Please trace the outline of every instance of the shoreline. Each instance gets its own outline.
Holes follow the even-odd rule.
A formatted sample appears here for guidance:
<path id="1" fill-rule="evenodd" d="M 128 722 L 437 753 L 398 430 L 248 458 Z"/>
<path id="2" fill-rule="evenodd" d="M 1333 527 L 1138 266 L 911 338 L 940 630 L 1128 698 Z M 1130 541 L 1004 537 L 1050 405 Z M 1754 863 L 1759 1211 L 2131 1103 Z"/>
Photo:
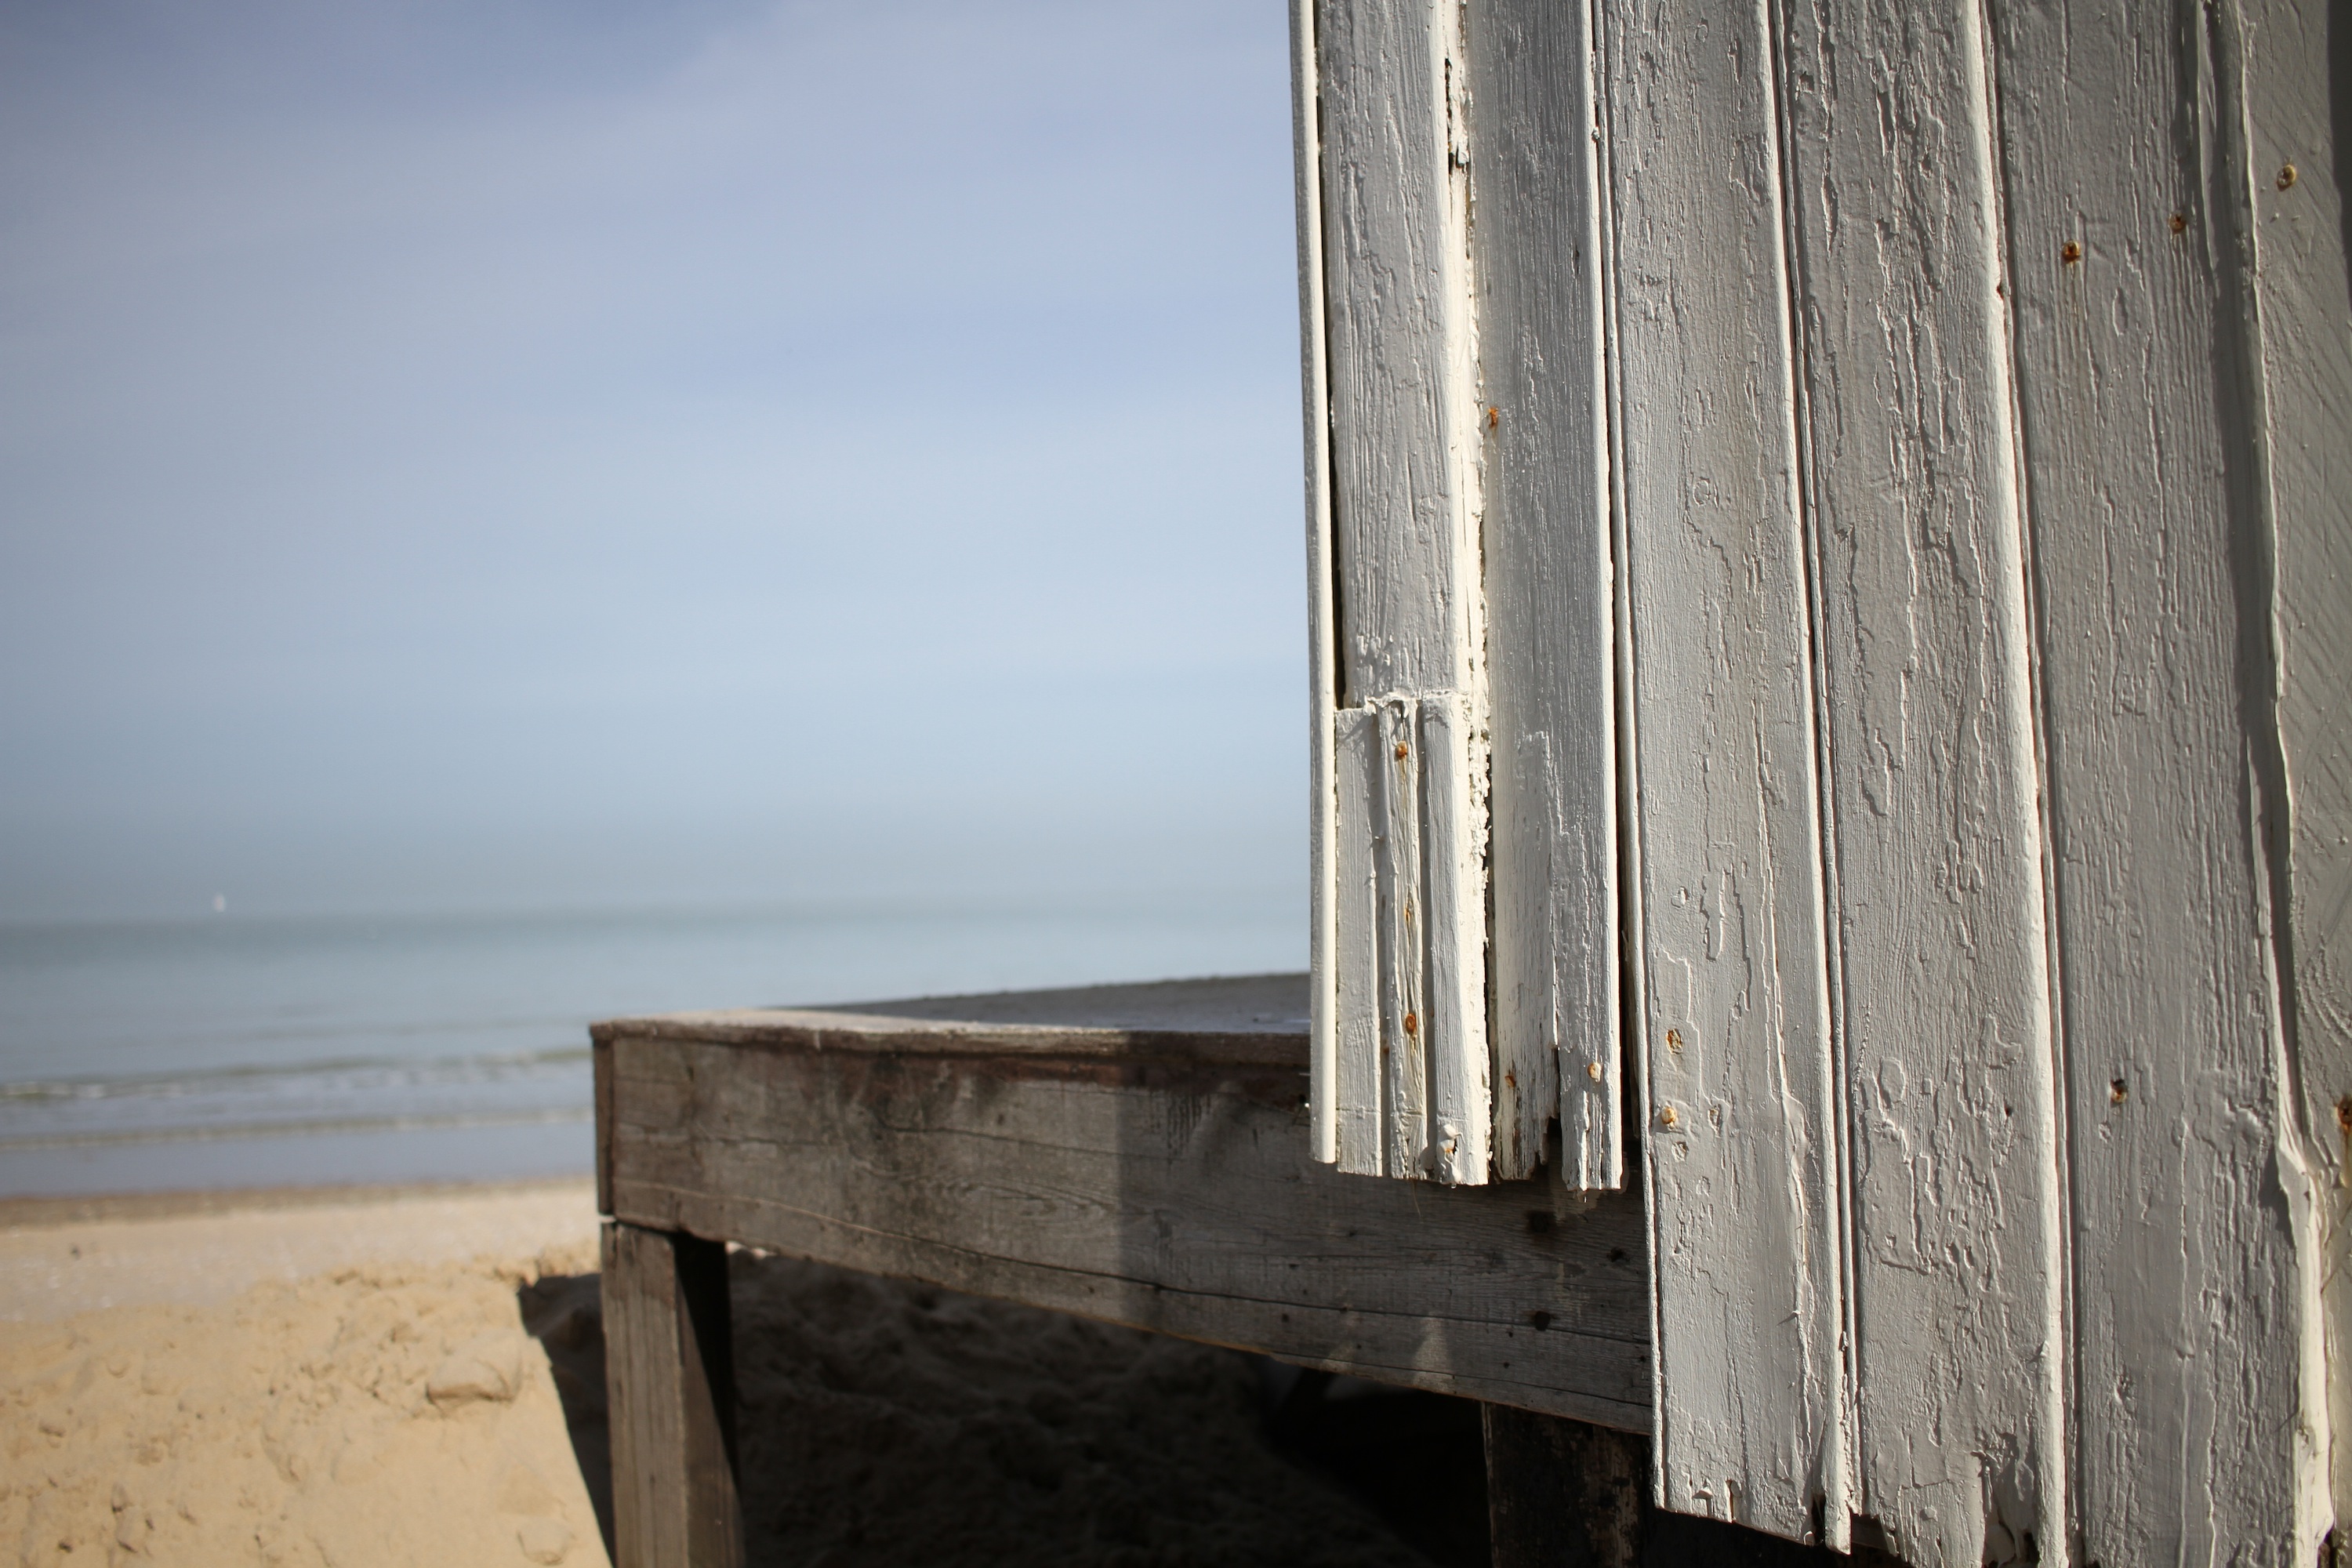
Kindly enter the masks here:
<path id="1" fill-rule="evenodd" d="M 232 1186 L 217 1188 L 171 1188 L 140 1192 L 0 1196 L 0 1232 L 127 1220 L 157 1220 L 319 1207 L 361 1207 L 433 1199 L 517 1195 L 593 1184 L 593 1174 L 573 1173 L 521 1178 L 506 1177 L 395 1182 Z"/>

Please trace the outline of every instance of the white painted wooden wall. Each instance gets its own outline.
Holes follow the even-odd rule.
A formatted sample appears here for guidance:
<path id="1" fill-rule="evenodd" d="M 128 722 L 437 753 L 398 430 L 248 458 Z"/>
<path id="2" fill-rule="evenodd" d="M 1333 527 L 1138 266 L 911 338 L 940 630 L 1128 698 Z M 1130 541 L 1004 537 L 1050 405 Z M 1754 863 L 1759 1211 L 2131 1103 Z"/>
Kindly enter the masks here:
<path id="1" fill-rule="evenodd" d="M 1645 1184 L 1654 1231 L 1660 1501 L 1801 1539 L 1885 1543 L 1911 1563 L 2309 1563 L 2351 1488 L 2352 1228 L 2352 300 L 2333 127 L 2352 110 L 2352 44 L 2322 0 L 1299 0 L 1295 16 L 1315 665 L 1316 1137 L 1345 1170 L 1458 1182 L 1521 1178 L 1552 1157 L 1571 1187 Z"/>

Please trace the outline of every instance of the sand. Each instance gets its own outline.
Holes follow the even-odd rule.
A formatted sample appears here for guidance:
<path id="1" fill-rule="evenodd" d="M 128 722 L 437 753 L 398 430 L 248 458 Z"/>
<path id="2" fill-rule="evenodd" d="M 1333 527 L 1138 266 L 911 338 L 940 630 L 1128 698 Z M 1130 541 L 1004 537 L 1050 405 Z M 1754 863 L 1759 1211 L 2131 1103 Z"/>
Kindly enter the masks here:
<path id="1" fill-rule="evenodd" d="M 190 1202 L 0 1205 L 0 1561 L 334 1565 L 605 1563 L 598 1511 L 609 1496 L 593 1200 L 585 1183 L 475 1192 L 324 1194 Z M 1358 1500 L 1266 1445 L 1255 1363 L 1230 1352 L 781 1258 L 737 1253 L 733 1269 L 747 1534 L 754 1563 L 1408 1564 L 1425 1562 Z"/>
<path id="2" fill-rule="evenodd" d="M 596 1521 L 544 1352 L 523 1331 L 518 1290 L 549 1272 L 572 1278 L 594 1268 L 593 1195 L 583 1183 L 559 1188 L 273 1205 L 206 1215 L 89 1217 L 0 1231 L 0 1550 L 26 1563 L 123 1563 L 321 1564 L 605 1563 Z"/>

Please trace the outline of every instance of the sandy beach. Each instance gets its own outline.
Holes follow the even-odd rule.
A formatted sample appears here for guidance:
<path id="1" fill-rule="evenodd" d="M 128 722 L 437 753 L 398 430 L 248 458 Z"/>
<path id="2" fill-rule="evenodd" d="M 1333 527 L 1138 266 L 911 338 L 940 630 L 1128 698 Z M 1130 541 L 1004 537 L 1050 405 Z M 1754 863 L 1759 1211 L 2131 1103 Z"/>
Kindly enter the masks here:
<path id="1" fill-rule="evenodd" d="M 585 1181 L 472 1189 L 373 1189 L 0 1203 L 0 1550 L 26 1563 L 603 1564 L 606 1454 L 593 1191 Z M 739 1253 L 734 1269 L 747 1532 L 755 1563 L 1413 1563 L 1430 1561 L 1341 1486 L 1268 1447 L 1255 1367 L 1231 1352 L 796 1262 Z"/>

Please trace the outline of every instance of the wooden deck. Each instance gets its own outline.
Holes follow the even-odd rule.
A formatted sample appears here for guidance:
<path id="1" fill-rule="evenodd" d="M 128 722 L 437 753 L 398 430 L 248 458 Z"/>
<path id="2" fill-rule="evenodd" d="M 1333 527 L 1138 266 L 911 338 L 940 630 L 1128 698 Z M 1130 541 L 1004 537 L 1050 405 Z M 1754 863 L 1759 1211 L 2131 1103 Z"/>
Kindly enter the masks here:
<path id="1" fill-rule="evenodd" d="M 1578 1198 L 1542 1182 L 1454 1188 L 1343 1175 L 1310 1158 L 1306 976 L 1276 976 L 615 1020 L 593 1029 L 616 1474 L 622 1561 L 731 1561 L 710 1531 L 733 1500 L 712 1491 L 709 1458 L 728 1438 L 723 1241 L 1262 1352 L 1298 1363 L 1641 1433 L 1648 1429 L 1651 1387 L 1646 1243 L 1637 1195 Z"/>

